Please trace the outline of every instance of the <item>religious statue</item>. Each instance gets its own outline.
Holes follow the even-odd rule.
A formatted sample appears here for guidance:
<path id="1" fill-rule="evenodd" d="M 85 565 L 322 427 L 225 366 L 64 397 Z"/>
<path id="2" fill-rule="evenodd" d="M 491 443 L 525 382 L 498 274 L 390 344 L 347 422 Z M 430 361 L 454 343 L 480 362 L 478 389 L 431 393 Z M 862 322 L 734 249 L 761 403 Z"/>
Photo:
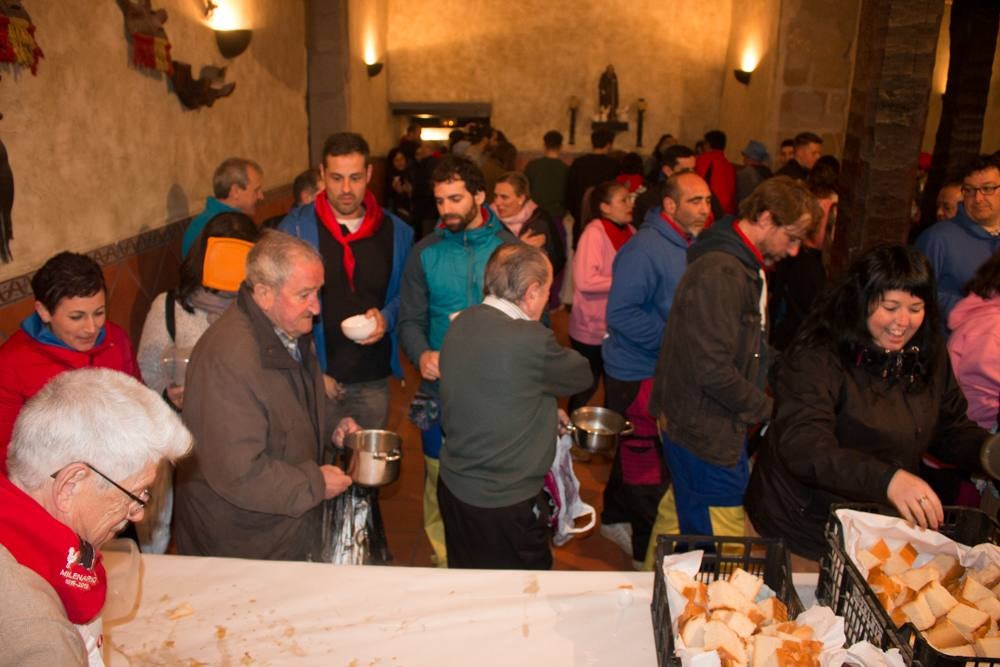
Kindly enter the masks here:
<path id="1" fill-rule="evenodd" d="M 606 69 L 599 79 L 599 105 L 602 119 L 608 121 L 616 121 L 618 113 L 618 105 L 619 101 L 617 77 L 612 65 L 608 65 Z"/>

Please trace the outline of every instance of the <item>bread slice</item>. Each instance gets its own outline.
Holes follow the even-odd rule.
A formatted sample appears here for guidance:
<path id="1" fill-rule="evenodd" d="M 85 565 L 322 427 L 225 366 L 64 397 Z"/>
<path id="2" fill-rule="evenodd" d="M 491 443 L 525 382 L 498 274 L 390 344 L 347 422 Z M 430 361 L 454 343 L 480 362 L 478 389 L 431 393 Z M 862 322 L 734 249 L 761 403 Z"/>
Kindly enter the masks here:
<path id="1" fill-rule="evenodd" d="M 966 600 L 974 604 L 981 600 L 994 597 L 993 593 L 972 577 L 968 573 L 963 581 L 960 590 L 960 596 Z"/>
<path id="2" fill-rule="evenodd" d="M 757 634 L 752 639 L 751 649 L 752 656 L 751 663 L 751 667 L 766 667 L 773 656 L 777 649 L 781 647 L 783 640 L 778 637 L 767 635 Z"/>
<path id="3" fill-rule="evenodd" d="M 945 649 L 941 649 L 941 652 L 948 655 L 959 657 L 976 657 L 976 653 L 974 647 L 969 644 L 962 644 L 962 645 Z"/>
<path id="4" fill-rule="evenodd" d="M 923 595 L 919 594 L 915 599 L 900 606 L 900 609 L 906 617 L 917 629 L 922 631 L 931 628 L 937 620 L 925 600 Z"/>
<path id="5" fill-rule="evenodd" d="M 728 654 L 731 659 L 740 664 L 747 664 L 747 658 L 746 649 L 736 632 L 720 621 L 710 620 L 705 627 L 704 646 L 705 650 L 719 650 L 722 658 L 722 651 Z"/>
<path id="6" fill-rule="evenodd" d="M 980 657 L 995 658 L 1000 656 L 1000 638 L 980 638 L 975 640 L 974 647 L 976 654 Z"/>
<path id="7" fill-rule="evenodd" d="M 751 602 L 744 596 L 738 588 L 728 581 L 722 580 L 717 580 L 708 585 L 708 601 L 707 608 L 711 611 L 718 609 L 728 609 L 738 611 L 743 611 L 747 609 L 751 606 Z"/>
<path id="8" fill-rule="evenodd" d="M 959 564 L 958 558 L 945 554 L 937 554 L 926 564 L 938 570 L 939 576 L 939 580 L 943 585 L 947 585 L 952 582 L 959 579 L 964 572 L 964 568 Z"/>
<path id="9" fill-rule="evenodd" d="M 890 576 L 897 576 L 910 569 L 918 554 L 913 546 L 907 542 L 897 552 L 892 554 L 882 565 L 883 572 Z"/>
<path id="10" fill-rule="evenodd" d="M 933 581 L 924 588 L 921 592 L 935 617 L 939 618 L 947 614 L 958 602 L 945 588 L 939 581 Z"/>
<path id="11" fill-rule="evenodd" d="M 738 568 L 730 575 L 729 582 L 738 589 L 747 600 L 752 603 L 755 601 L 763 583 L 762 579 L 740 568 Z"/>
<path id="12" fill-rule="evenodd" d="M 862 549 L 857 552 L 856 557 L 860 565 L 866 570 L 870 572 L 872 569 L 880 567 L 884 560 L 879 558 L 874 555 L 867 549 Z"/>
<path id="13" fill-rule="evenodd" d="M 965 637 L 946 617 L 937 622 L 934 626 L 925 632 L 925 637 L 933 646 L 939 650 L 958 646 L 968 643 Z"/>
<path id="14" fill-rule="evenodd" d="M 959 603 L 948 612 L 946 618 L 952 622 L 956 628 L 968 638 L 972 636 L 973 632 L 984 624 L 989 620 L 989 615 L 973 607 Z"/>
<path id="15" fill-rule="evenodd" d="M 938 570 L 928 564 L 918 568 L 912 568 L 903 572 L 899 577 L 902 582 L 913 591 L 919 591 L 932 581 L 938 581 Z"/>
<path id="16" fill-rule="evenodd" d="M 681 593 L 690 588 L 696 588 L 699 582 L 690 575 L 680 570 L 672 570 L 667 573 L 667 581 L 675 590 Z"/>
<path id="17" fill-rule="evenodd" d="M 1000 620 L 1000 601 L 991 594 L 989 597 L 976 601 L 975 605 L 978 610 L 988 613 L 993 622 Z"/>
<path id="18" fill-rule="evenodd" d="M 974 579 L 985 587 L 990 588 L 1000 583 L 1000 567 L 990 562 L 983 568 L 976 570 L 971 569 L 967 571 L 966 576 Z"/>
<path id="19" fill-rule="evenodd" d="M 711 616 L 711 620 L 717 620 L 723 622 L 739 636 L 743 639 L 747 639 L 756 632 L 757 628 L 756 624 L 746 615 L 738 611 L 726 610 L 715 610 Z"/>
<path id="20" fill-rule="evenodd" d="M 883 539 L 879 539 L 878 541 L 868 548 L 869 552 L 883 563 L 888 560 L 892 553 L 888 546 Z"/>
<path id="21" fill-rule="evenodd" d="M 680 636 L 687 648 L 703 648 L 705 643 L 705 628 L 708 622 L 706 614 L 700 614 L 687 619 L 685 623 L 679 625 Z"/>
<path id="22" fill-rule="evenodd" d="M 771 622 L 782 623 L 788 620 L 787 607 L 777 596 L 773 596 L 760 602 L 756 605 L 757 609 L 762 613 L 767 622 Z"/>

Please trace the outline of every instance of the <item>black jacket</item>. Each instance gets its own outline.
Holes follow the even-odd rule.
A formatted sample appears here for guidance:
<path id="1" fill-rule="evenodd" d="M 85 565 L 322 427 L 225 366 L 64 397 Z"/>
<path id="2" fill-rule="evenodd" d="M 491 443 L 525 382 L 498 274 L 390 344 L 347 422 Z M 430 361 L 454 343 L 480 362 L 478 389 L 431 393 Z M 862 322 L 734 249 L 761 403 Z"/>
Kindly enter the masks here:
<path id="1" fill-rule="evenodd" d="M 764 391 L 768 360 L 767 333 L 760 309 L 760 296 L 764 284 L 761 269 L 753 253 L 734 231 L 732 217 L 718 221 L 700 235 L 688 252 L 688 266 L 676 290 L 657 362 L 649 410 L 672 440 L 708 463 L 726 467 L 738 464 L 749 425 L 768 420 L 773 403 Z"/>
<path id="2" fill-rule="evenodd" d="M 929 382 L 919 389 L 904 390 L 903 381 L 891 383 L 865 368 L 847 365 L 832 349 L 795 348 L 778 363 L 775 391 L 776 415 L 756 463 L 744 501 L 752 523 L 761 536 L 782 537 L 795 553 L 817 560 L 825 550 L 824 529 L 832 502 L 887 502 L 888 482 L 899 468 L 917 475 L 922 454 L 928 449 L 940 459 L 972 472 L 979 469 L 977 451 L 988 434 L 966 417 L 967 403 L 955 380 L 943 341 L 933 362 Z"/>

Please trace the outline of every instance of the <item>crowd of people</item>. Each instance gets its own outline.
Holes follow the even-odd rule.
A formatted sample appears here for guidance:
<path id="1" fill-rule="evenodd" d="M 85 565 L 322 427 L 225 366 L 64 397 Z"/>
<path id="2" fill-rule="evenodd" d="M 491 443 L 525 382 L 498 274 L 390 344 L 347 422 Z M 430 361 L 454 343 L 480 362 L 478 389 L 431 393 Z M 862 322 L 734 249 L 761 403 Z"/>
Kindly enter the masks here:
<path id="1" fill-rule="evenodd" d="M 739 168 L 726 158 L 726 134 L 712 129 L 692 149 L 664 134 L 649 161 L 614 151 L 614 134 L 600 129 L 591 136 L 592 152 L 564 162 L 561 133 L 546 132 L 541 155 L 520 166 L 515 147 L 497 129 L 475 124 L 445 146 L 428 145 L 413 125 L 389 154 L 380 202 L 370 187 L 375 170 L 368 142 L 355 132 L 329 136 L 318 165 L 295 178 L 292 211 L 257 228 L 252 217 L 263 197 L 261 165 L 241 157 L 224 160 L 213 175 L 213 195 L 185 231 L 178 285 L 152 300 L 136 354 L 124 329 L 107 320 L 106 284 L 95 260 L 69 251 L 54 255 L 33 277 L 34 311 L 0 349 L 0 583 L 33 596 L 35 617 L 55 626 L 53 646 L 71 656 L 85 650 L 106 590 L 99 546 L 134 522 L 143 551 L 208 556 L 329 561 L 342 522 L 362 517 L 363 563 L 391 563 L 376 490 L 353 484 L 340 461 L 349 433 L 387 426 L 391 376 L 402 376 L 402 353 L 421 376 L 408 415 L 421 431 L 425 476 L 422 520 L 437 565 L 466 568 L 550 568 L 552 505 L 542 483 L 570 414 L 598 397 L 635 426 L 619 443 L 604 493 L 600 533 L 631 555 L 636 567 L 652 567 L 657 533 L 743 535 L 749 522 L 761 535 L 784 538 L 794 553 L 817 560 L 830 505 L 850 501 L 890 502 L 908 521 L 935 528 L 959 492 L 926 469 L 950 469 L 954 478 L 981 480 L 979 448 L 997 424 L 1000 375 L 1000 154 L 980 156 L 940 191 L 938 217 L 911 245 L 883 245 L 862 252 L 839 281 L 828 281 L 826 255 L 836 228 L 838 163 L 809 131 L 781 143 L 776 164 L 761 141 L 748 142 Z M 556 308 L 568 309 L 569 347 L 559 345 L 549 323 Z M 368 334 L 350 338 L 341 323 L 357 315 L 368 323 Z"/>

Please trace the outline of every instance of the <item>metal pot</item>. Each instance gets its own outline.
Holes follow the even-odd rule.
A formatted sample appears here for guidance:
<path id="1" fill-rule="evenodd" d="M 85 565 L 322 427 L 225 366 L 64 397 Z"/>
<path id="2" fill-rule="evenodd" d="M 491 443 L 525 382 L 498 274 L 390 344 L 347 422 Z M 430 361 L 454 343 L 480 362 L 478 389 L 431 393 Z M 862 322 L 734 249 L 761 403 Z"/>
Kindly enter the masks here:
<path id="1" fill-rule="evenodd" d="M 368 487 L 380 487 L 394 482 L 399 477 L 402 454 L 402 438 L 394 432 L 383 430 L 368 429 L 356 431 L 347 435 L 344 441 L 344 449 L 347 459 L 344 470 L 357 485 Z"/>
<path id="2" fill-rule="evenodd" d="M 601 407 L 585 406 L 574 411 L 570 417 L 571 423 L 568 429 L 573 433 L 574 443 L 578 448 L 595 453 L 613 452 L 618 443 L 619 436 L 632 434 L 634 430 L 633 425 L 621 415 L 611 410 Z"/>

